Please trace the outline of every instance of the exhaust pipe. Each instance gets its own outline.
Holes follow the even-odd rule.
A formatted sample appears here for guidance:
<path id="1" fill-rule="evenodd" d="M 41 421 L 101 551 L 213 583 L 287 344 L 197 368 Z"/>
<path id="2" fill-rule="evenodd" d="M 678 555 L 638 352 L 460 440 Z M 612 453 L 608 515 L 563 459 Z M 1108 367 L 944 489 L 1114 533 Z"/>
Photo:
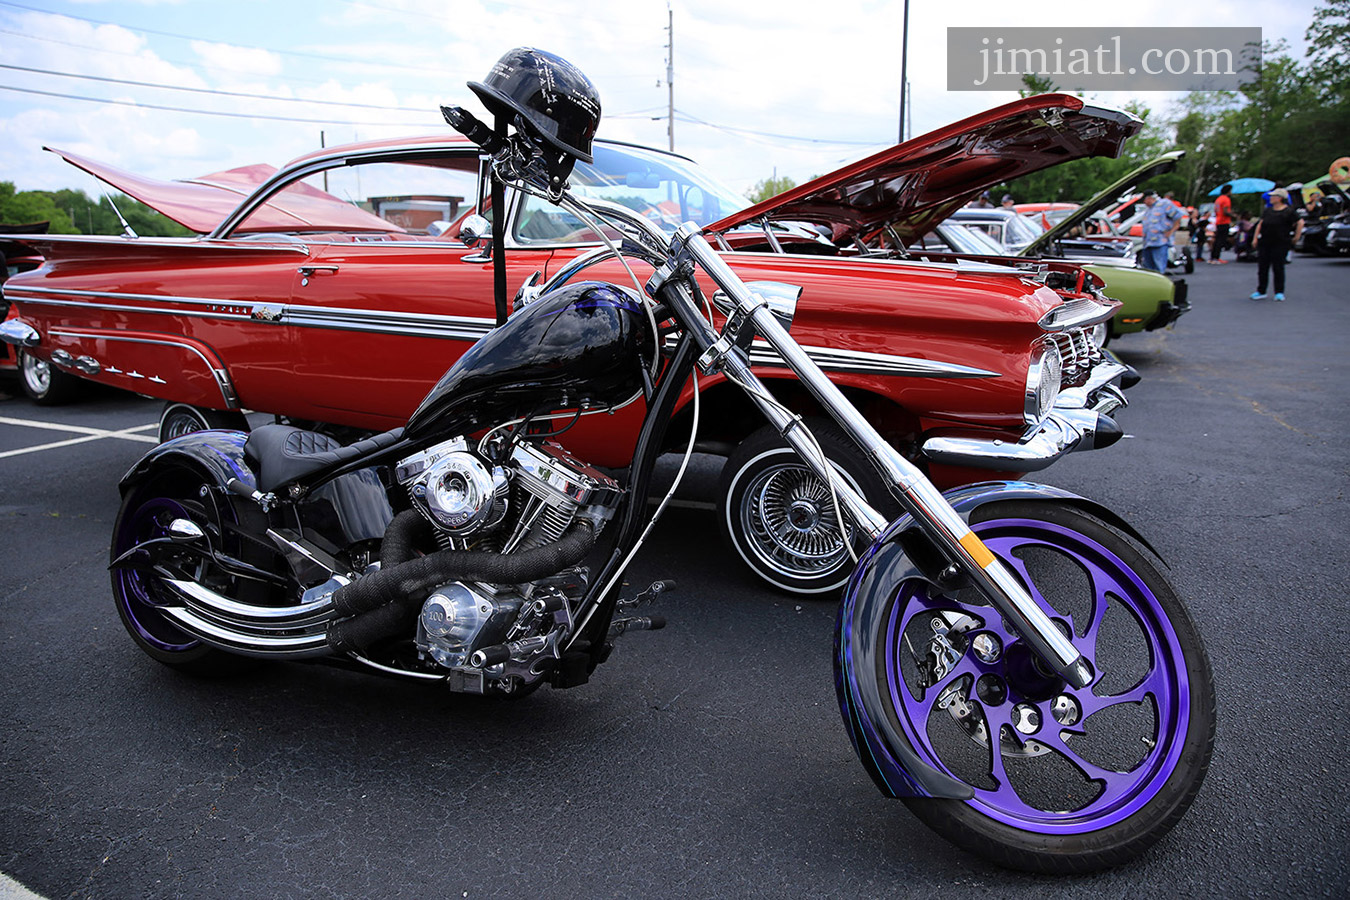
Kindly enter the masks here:
<path id="1" fill-rule="evenodd" d="M 260 607 L 235 601 L 192 581 L 165 578 L 165 582 L 183 602 L 183 606 L 160 607 L 160 611 L 183 631 L 206 644 L 237 654 L 265 658 L 298 659 L 329 655 L 331 651 L 326 638 L 327 625 L 332 616 L 331 594 L 311 603 L 288 607 Z"/>

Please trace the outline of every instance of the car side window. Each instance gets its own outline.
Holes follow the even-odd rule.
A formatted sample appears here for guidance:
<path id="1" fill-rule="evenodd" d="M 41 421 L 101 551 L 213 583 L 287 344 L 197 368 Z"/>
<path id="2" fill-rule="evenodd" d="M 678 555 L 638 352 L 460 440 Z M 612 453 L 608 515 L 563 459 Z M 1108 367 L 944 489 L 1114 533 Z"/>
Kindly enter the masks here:
<path id="1" fill-rule="evenodd" d="M 475 205 L 477 186 L 477 161 L 473 156 L 442 156 L 413 161 L 379 162 L 335 167 L 300 178 L 272 194 L 234 229 L 232 236 L 242 238 L 254 234 L 300 234 L 321 235 L 320 241 L 426 240 L 453 241 L 458 235 L 450 226 Z"/>

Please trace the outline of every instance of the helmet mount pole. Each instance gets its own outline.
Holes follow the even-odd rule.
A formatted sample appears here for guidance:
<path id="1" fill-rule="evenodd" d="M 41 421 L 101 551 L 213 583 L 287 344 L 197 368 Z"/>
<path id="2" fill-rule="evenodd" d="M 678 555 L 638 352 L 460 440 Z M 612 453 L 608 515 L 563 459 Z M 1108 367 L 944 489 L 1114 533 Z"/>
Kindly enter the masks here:
<path id="1" fill-rule="evenodd" d="M 507 311 L 504 233 L 506 213 L 505 208 L 504 185 L 494 169 L 491 176 L 492 229 L 494 294 L 497 326 L 503 325 L 507 319 Z M 504 141 L 507 131 L 507 121 L 505 116 L 498 114 L 494 116 L 495 133 L 499 141 Z"/>

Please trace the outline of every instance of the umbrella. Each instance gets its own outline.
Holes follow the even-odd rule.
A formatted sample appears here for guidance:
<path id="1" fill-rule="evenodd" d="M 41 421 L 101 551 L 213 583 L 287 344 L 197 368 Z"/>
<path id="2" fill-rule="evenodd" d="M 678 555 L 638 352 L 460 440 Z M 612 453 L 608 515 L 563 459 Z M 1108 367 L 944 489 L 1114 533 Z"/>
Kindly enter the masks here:
<path id="1" fill-rule="evenodd" d="M 1275 182 L 1267 179 L 1248 177 L 1242 177 L 1224 183 L 1232 184 L 1232 194 L 1257 194 L 1272 190 L 1276 186 Z M 1208 196 L 1213 197 L 1218 196 L 1222 185 L 1210 191 Z"/>

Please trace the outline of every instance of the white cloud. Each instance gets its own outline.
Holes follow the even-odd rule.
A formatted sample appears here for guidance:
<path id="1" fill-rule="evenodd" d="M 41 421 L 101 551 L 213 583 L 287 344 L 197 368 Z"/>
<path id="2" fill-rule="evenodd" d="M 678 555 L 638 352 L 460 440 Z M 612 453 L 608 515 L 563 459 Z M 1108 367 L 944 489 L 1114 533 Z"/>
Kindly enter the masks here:
<path id="1" fill-rule="evenodd" d="M 273 51 L 200 41 L 192 41 L 190 45 L 192 49 L 201 59 L 205 65 L 221 70 L 236 72 L 251 77 L 281 74 L 283 66 L 280 56 Z"/>
<path id="2" fill-rule="evenodd" d="M 19 187 L 62 186 L 62 168 L 40 144 L 77 145 L 88 155 L 157 177 L 182 177 L 259 161 L 279 162 L 317 147 L 321 129 L 328 143 L 440 130 L 438 104 L 474 102 L 463 83 L 482 77 L 501 52 L 520 44 L 542 47 L 572 60 L 596 80 L 608 118 L 601 135 L 665 147 L 667 7 L 664 0 L 363 0 L 181 5 L 149 20 L 141 3 L 110 2 L 66 7 L 72 14 L 133 23 L 163 20 L 155 29 L 198 37 L 188 42 L 143 30 L 0 8 L 0 29 L 21 34 L 0 34 L 0 59 L 9 64 L 172 85 L 308 100 L 294 103 L 161 91 L 6 71 L 7 85 L 84 96 L 137 98 L 144 103 L 254 115 L 252 120 L 128 108 L 0 91 L 0 167 Z M 788 5 L 777 0 L 674 0 L 675 106 L 712 126 L 676 121 L 677 147 L 742 189 L 775 172 L 804 181 L 897 139 L 902 11 L 901 0 L 836 0 L 825 6 Z M 1014 98 L 1014 94 L 946 91 L 945 29 L 959 25 L 1261 25 L 1267 38 L 1287 38 L 1297 53 L 1316 0 L 1271 4 L 1262 0 L 1233 0 L 1220 6 L 1139 0 L 1128 5 L 1072 2 L 1010 3 L 1005 0 L 963 0 L 959 3 L 910 3 L 908 72 L 913 133 L 921 133 Z M 427 110 L 423 112 L 331 107 L 312 101 L 345 102 Z M 362 124 L 283 123 L 262 117 L 333 118 Z M 735 128 L 851 145 L 737 134 Z M 1157 109 L 1165 95 L 1140 95 Z M 1110 96 L 1103 102 L 1124 103 L 1128 96 Z M 267 28 L 255 27 L 265 8 Z"/>

